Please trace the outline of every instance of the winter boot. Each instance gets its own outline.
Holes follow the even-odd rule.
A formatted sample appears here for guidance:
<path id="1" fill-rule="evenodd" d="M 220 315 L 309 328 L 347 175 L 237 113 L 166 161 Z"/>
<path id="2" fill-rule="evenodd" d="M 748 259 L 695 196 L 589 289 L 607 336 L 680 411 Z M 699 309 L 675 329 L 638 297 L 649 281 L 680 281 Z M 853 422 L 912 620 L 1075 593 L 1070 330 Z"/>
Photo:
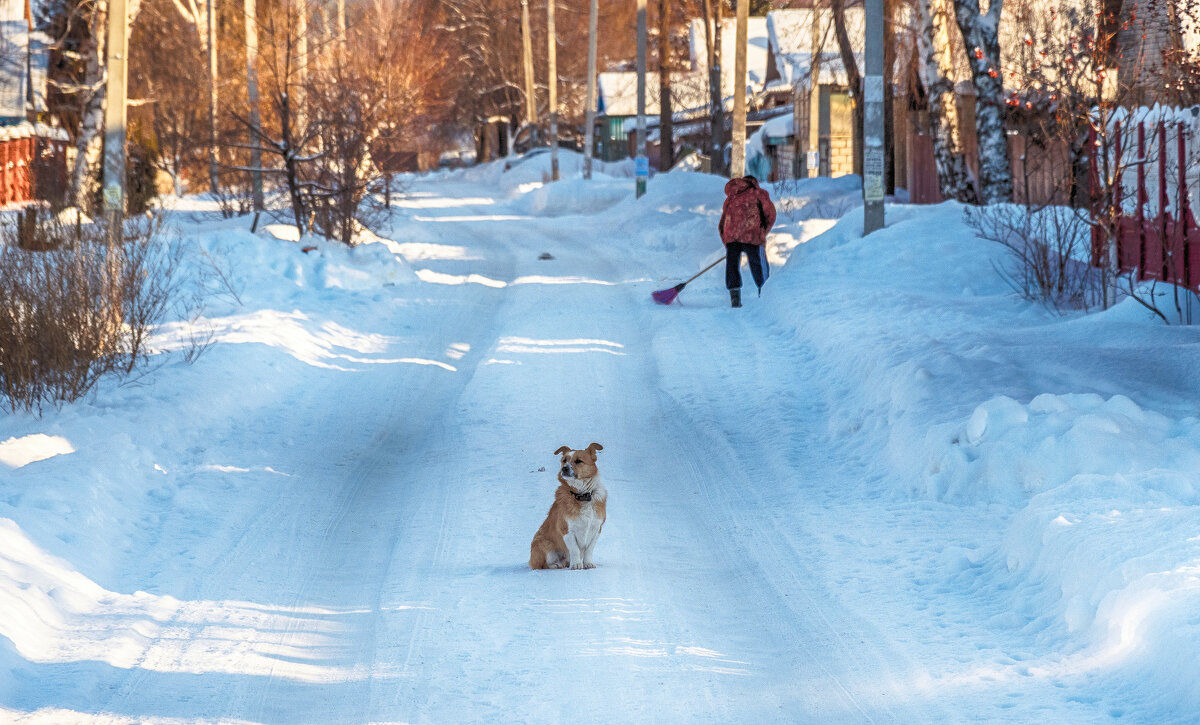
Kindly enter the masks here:
<path id="1" fill-rule="evenodd" d="M 740 295 L 740 289 L 730 289 L 731 305 L 734 308 L 738 308 L 742 307 Z"/>

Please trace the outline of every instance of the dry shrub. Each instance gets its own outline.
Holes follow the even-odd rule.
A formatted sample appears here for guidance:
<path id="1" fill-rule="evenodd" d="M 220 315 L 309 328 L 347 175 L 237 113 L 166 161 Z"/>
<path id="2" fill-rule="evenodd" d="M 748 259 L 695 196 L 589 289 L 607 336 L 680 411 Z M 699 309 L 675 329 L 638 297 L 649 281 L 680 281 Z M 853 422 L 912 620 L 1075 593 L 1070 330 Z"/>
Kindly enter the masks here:
<path id="1" fill-rule="evenodd" d="M 1100 271 L 1090 266 L 1090 225 L 1082 213 L 1068 207 L 1052 206 L 1039 209 L 1017 204 L 999 204 L 980 207 L 968 207 L 965 211 L 966 221 L 979 237 L 1003 245 L 1009 253 L 1009 265 L 997 265 L 997 271 L 1010 286 L 1025 299 L 1043 304 L 1054 310 L 1086 310 L 1099 303 L 1102 291 L 1102 281 Z"/>
<path id="2" fill-rule="evenodd" d="M 198 298 L 184 295 L 181 271 L 182 246 L 169 239 L 159 220 L 140 217 L 127 221 L 111 244 L 107 224 L 76 224 L 37 216 L 31 221 L 8 223 L 0 234 L 0 398 L 10 411 L 41 412 L 46 405 L 59 405 L 82 398 L 105 376 L 123 379 L 140 370 L 149 359 L 147 343 L 154 327 L 178 307 L 196 306 Z"/>

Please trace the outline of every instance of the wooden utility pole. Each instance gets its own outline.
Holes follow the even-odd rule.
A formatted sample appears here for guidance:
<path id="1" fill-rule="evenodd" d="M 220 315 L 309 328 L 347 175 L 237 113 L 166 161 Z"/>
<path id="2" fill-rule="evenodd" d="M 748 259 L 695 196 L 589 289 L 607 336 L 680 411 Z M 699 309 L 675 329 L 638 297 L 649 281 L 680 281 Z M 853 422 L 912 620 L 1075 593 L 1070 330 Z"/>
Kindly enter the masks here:
<path id="1" fill-rule="evenodd" d="M 558 146 L 558 132 L 557 85 L 556 48 L 555 9 L 555 0 L 548 0 L 547 5 L 548 40 L 548 73 L 550 140 L 551 174 L 551 181 L 559 181 Z"/>
<path id="2" fill-rule="evenodd" d="M 648 158 L 646 154 L 646 87 L 647 23 L 646 18 L 647 0 L 637 0 L 637 116 L 636 135 L 637 151 L 635 162 L 636 196 L 640 198 L 645 193 L 649 174 Z"/>
<path id="3" fill-rule="evenodd" d="M 126 203 L 125 179 L 126 173 L 126 130 L 128 35 L 126 0 L 109 0 L 108 4 L 106 61 L 107 67 L 107 78 L 105 92 L 103 184 L 104 211 L 110 222 L 109 231 L 113 239 L 119 238 L 120 223 L 125 213 Z"/>
<path id="4" fill-rule="evenodd" d="M 523 58 L 526 104 L 526 123 L 530 126 L 531 142 L 535 139 L 538 117 L 535 90 L 534 68 L 532 55 L 531 34 L 528 0 L 521 0 L 522 16 L 521 20 L 523 48 Z"/>
<path id="5" fill-rule="evenodd" d="M 585 121 L 585 141 L 583 174 L 585 179 L 591 179 L 594 139 L 594 123 L 597 103 L 596 96 L 597 35 L 598 15 L 598 0 L 590 0 L 589 19 L 588 74 L 587 83 Z"/>
<path id="6" fill-rule="evenodd" d="M 217 135 L 218 103 L 218 63 L 215 0 L 207 0 L 207 26 L 209 74 L 209 122 L 210 126 L 209 151 L 209 163 L 210 191 L 215 195 L 219 190 L 219 175 Z"/>
<path id="7" fill-rule="evenodd" d="M 673 111 L 671 95 L 671 25 L 673 0 L 658 0 L 658 14 L 659 94 L 660 114 L 659 112 L 660 158 L 658 167 L 660 171 L 668 171 L 674 164 L 674 144 Z"/>
<path id="8" fill-rule="evenodd" d="M 884 92 L 883 75 L 884 45 L 883 0 L 865 0 L 865 72 L 862 85 L 864 106 L 863 125 L 863 162 L 864 236 L 884 226 L 884 175 L 885 160 L 884 137 Z"/>
<path id="9" fill-rule="evenodd" d="M 747 53 L 749 0 L 736 0 L 737 6 L 735 45 L 735 62 L 734 69 L 735 79 L 732 129 L 731 178 L 738 178 L 744 176 L 746 172 L 745 158 L 747 101 L 746 97 L 747 77 Z"/>
<path id="10" fill-rule="evenodd" d="M 261 125 L 259 110 L 259 94 L 257 72 L 258 43 L 257 30 L 256 0 L 244 0 L 246 49 L 246 68 L 249 111 L 248 116 L 252 129 L 259 129 Z M 262 157 L 260 145 L 261 138 L 255 133 L 250 150 L 250 160 L 253 204 L 255 212 L 260 212 L 264 209 L 262 170 Z"/>

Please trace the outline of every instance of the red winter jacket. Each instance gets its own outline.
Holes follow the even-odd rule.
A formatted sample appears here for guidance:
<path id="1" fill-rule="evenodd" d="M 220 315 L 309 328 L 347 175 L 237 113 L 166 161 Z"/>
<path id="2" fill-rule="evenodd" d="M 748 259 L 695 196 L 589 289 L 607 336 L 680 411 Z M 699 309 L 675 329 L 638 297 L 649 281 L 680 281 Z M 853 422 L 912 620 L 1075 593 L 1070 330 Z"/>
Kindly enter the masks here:
<path id="1" fill-rule="evenodd" d="M 762 245 L 776 218 L 776 210 L 767 192 L 759 187 L 754 177 L 748 176 L 730 180 L 725 186 L 726 197 L 719 225 L 719 231 L 724 244 L 735 242 Z"/>

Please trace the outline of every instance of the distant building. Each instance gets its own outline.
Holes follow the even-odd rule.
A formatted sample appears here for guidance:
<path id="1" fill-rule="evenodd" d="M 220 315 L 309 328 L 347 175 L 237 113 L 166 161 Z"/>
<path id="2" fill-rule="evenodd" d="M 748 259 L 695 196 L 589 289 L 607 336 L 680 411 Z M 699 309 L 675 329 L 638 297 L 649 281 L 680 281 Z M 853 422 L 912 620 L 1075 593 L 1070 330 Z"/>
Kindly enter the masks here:
<path id="1" fill-rule="evenodd" d="M 44 34 L 32 30 L 29 0 L 0 0 L 0 125 L 12 125 L 36 120 L 46 112 L 46 83 L 49 41 Z"/>
<path id="2" fill-rule="evenodd" d="M 853 173 L 854 136 L 848 78 L 833 29 L 833 16 L 830 7 L 777 10 L 767 14 L 768 64 L 765 93 L 777 99 L 773 105 L 791 104 L 793 120 L 790 124 L 771 124 L 771 130 L 787 131 L 787 136 L 771 136 L 762 140 L 771 162 L 772 176 L 777 179 L 810 176 L 838 176 Z M 862 6 L 845 9 L 847 30 L 857 62 L 862 66 L 864 55 L 865 19 Z"/>
<path id="3" fill-rule="evenodd" d="M 675 142 L 700 146 L 709 134 L 710 104 L 705 31 L 702 19 L 693 19 L 689 25 L 690 69 L 671 75 L 671 103 Z M 597 113 L 595 129 L 595 152 L 598 158 L 611 161 L 630 156 L 637 111 L 637 73 L 632 71 L 598 73 Z M 751 17 L 748 28 L 747 85 L 745 91 L 752 107 L 760 105 L 767 75 L 768 61 L 767 23 L 765 17 Z M 725 18 L 722 24 L 722 91 L 726 110 L 733 108 L 736 37 L 736 18 Z M 657 165 L 660 86 L 657 72 L 647 74 L 646 100 L 648 156 Z"/>

